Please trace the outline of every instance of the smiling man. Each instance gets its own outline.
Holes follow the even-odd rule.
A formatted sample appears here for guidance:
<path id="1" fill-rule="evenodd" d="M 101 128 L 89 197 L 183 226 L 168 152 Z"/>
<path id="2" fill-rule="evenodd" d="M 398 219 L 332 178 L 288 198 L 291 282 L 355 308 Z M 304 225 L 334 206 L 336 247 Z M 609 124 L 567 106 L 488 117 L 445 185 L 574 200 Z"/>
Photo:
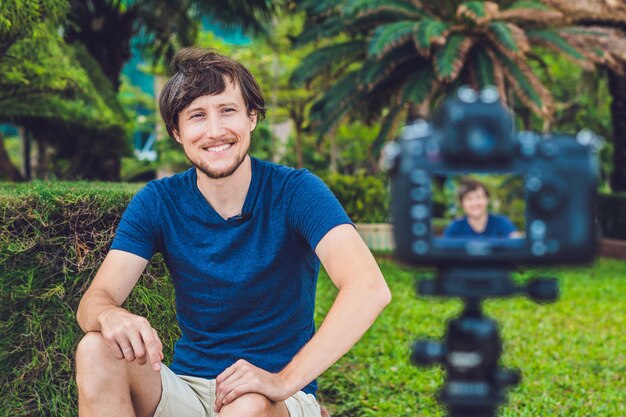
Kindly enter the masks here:
<path id="1" fill-rule="evenodd" d="M 460 205 L 465 215 L 461 218 L 453 221 L 445 229 L 443 235 L 448 238 L 519 238 L 520 234 L 513 223 L 505 216 L 497 214 L 489 213 L 489 192 L 484 184 L 476 180 L 466 178 L 461 181 L 457 192 Z"/>
<path id="2" fill-rule="evenodd" d="M 173 75 L 160 94 L 160 110 L 169 134 L 180 144 L 194 167 L 183 173 L 147 184 L 131 201 L 120 222 L 111 249 L 79 305 L 77 320 L 86 334 L 77 349 L 77 377 L 80 416 L 156 416 L 319 417 L 321 411 L 315 397 L 315 379 L 353 346 L 390 300 L 390 292 L 375 261 L 335 197 L 319 179 L 306 170 L 297 170 L 252 158 L 248 154 L 252 133 L 265 112 L 263 96 L 251 73 L 239 63 L 212 51 L 192 48 L 181 51 L 172 62 Z M 159 335 L 146 319 L 121 308 L 152 256 L 159 251 L 163 255 L 176 291 L 176 311 L 182 335 L 175 346 L 173 362 L 165 367 Z M 317 332 L 313 321 L 316 281 L 321 263 L 338 290 L 336 299 Z"/>

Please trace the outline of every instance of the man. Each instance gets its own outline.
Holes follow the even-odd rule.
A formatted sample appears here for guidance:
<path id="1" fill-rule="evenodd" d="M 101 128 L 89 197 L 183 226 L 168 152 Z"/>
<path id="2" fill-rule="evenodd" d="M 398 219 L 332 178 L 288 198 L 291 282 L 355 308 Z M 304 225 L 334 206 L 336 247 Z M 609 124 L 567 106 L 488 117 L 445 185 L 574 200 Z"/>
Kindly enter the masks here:
<path id="1" fill-rule="evenodd" d="M 77 320 L 86 333 L 77 350 L 77 377 L 80 416 L 227 416 L 318 417 L 321 411 L 314 397 L 317 377 L 351 348 L 390 301 L 390 293 L 377 264 L 332 193 L 319 179 L 305 170 L 296 170 L 249 157 L 250 136 L 266 109 L 259 87 L 247 69 L 237 62 L 213 52 L 196 48 L 181 51 L 172 62 L 173 73 L 160 96 L 160 109 L 169 134 L 180 143 L 194 168 L 169 178 L 151 182 L 134 197 L 124 214 L 109 252 L 79 306 Z M 162 364 L 162 346 L 157 333 L 147 320 L 121 308 L 153 254 L 160 251 L 170 271 L 176 292 L 176 309 L 182 335 L 176 345 L 173 363 L 168 367 Z M 317 333 L 313 321 L 316 278 L 321 263 L 338 289 L 338 296 Z"/>
<path id="2" fill-rule="evenodd" d="M 493 238 L 518 238 L 520 235 L 515 226 L 506 216 L 490 213 L 488 212 L 489 202 L 489 192 L 484 184 L 479 181 L 471 179 L 463 179 L 458 190 L 458 199 L 465 216 L 449 224 L 444 231 L 444 237 L 453 238 L 472 238 L 476 237 Z"/>

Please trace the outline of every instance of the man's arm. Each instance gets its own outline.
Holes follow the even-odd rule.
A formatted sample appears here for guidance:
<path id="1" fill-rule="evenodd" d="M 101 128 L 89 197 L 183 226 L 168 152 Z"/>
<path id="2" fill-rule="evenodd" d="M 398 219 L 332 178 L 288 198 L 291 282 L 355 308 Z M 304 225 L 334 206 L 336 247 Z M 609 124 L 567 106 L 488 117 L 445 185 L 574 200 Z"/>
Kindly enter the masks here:
<path id="1" fill-rule="evenodd" d="M 82 298 L 77 311 L 77 320 L 79 325 L 84 332 L 100 332 L 114 355 L 117 359 L 136 360 L 141 364 L 145 364 L 148 359 L 154 370 L 160 370 L 160 362 L 163 358 L 161 343 L 156 332 L 145 318 L 135 315 L 120 307 L 136 284 L 148 263 L 148 261 L 136 255 L 126 252 L 112 249 L 107 255 L 90 286 Z"/>
<path id="2" fill-rule="evenodd" d="M 391 299 L 391 293 L 373 256 L 353 226 L 345 224 L 334 228 L 322 238 L 315 250 L 328 274 L 339 291 L 336 299 L 316 334 L 300 351 L 282 371 L 276 374 L 269 373 L 241 360 L 225 370 L 217 379 L 216 411 L 247 392 L 259 393 L 275 401 L 285 400 L 317 377 L 346 353 L 361 337 Z"/>

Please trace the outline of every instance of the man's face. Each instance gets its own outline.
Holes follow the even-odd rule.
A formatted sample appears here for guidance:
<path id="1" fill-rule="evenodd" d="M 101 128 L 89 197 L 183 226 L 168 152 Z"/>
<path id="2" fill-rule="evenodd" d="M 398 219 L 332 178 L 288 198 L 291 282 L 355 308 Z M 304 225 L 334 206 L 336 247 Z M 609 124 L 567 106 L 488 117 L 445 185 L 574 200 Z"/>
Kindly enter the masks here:
<path id="1" fill-rule="evenodd" d="M 470 218 L 479 218 L 487 214 L 487 210 L 489 201 L 484 189 L 480 187 L 472 191 L 466 193 L 462 199 L 461 204 L 462 208 L 466 215 Z"/>
<path id="2" fill-rule="evenodd" d="M 221 94 L 200 96 L 179 113 L 178 131 L 174 132 L 175 139 L 182 145 L 185 153 L 190 162 L 210 178 L 214 179 L 227 177 L 233 174 L 245 159 L 250 145 L 251 132 L 256 128 L 257 114 L 249 115 L 248 111 L 239 86 L 231 82 L 227 82 L 225 90 Z"/>

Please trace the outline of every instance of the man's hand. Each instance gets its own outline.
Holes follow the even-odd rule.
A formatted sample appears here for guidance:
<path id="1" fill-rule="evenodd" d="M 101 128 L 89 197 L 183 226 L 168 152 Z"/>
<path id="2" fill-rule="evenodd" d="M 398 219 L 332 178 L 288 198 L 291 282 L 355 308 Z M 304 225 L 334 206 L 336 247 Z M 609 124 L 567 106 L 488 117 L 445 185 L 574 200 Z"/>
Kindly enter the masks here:
<path id="1" fill-rule="evenodd" d="M 241 358 L 234 364 L 222 372 L 216 379 L 216 400 L 214 408 L 214 412 L 219 412 L 223 406 L 231 403 L 236 399 L 244 394 L 253 392 L 263 395 L 273 401 L 285 401 L 291 394 L 284 380 L 277 374 L 270 373 L 253 365 Z"/>
<path id="2" fill-rule="evenodd" d="M 115 357 L 120 360 L 125 359 L 130 362 L 136 360 L 139 364 L 144 365 L 149 361 L 153 369 L 158 372 L 161 368 L 161 360 L 163 359 L 162 344 L 155 329 L 152 328 L 147 319 L 133 314 L 121 308 L 110 308 L 101 313 L 98 318 L 100 324 L 102 336 Z"/>

